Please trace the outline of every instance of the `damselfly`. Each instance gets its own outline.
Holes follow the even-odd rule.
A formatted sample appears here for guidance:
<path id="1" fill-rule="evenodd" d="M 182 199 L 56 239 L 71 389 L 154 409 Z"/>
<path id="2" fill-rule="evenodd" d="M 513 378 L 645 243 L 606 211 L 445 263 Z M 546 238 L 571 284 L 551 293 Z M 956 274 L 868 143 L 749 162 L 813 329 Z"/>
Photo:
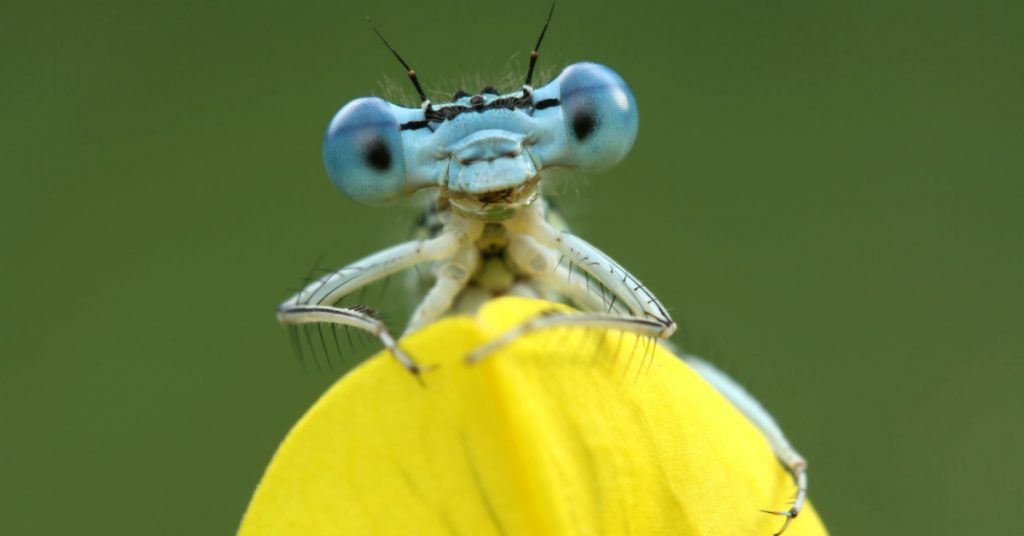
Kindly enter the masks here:
<path id="1" fill-rule="evenodd" d="M 324 141 L 324 161 L 331 180 L 349 197 L 362 204 L 385 205 L 426 189 L 434 190 L 433 202 L 421 218 L 428 236 L 384 249 L 314 281 L 278 307 L 278 319 L 287 325 L 322 324 L 363 330 L 377 337 L 406 369 L 418 377 L 421 371 L 414 357 L 406 354 L 374 310 L 365 306 L 342 307 L 339 301 L 374 282 L 418 265 L 429 265 L 433 283 L 415 309 L 405 330 L 406 335 L 449 313 L 471 311 L 491 297 L 502 295 L 528 296 L 570 303 L 582 312 L 544 314 L 516 327 L 472 352 L 466 359 L 472 364 L 519 337 L 535 331 L 562 327 L 607 328 L 665 340 L 677 327 L 656 296 L 616 261 L 556 223 L 543 193 L 545 171 L 560 168 L 586 172 L 609 168 L 622 160 L 633 146 L 639 122 L 635 98 L 622 78 L 607 67 L 593 63 L 576 63 L 565 68 L 553 81 L 535 89 L 532 84 L 539 49 L 554 10 L 554 4 L 531 54 L 525 81 L 520 89 L 503 95 L 490 86 L 473 95 L 459 90 L 450 103 L 435 104 L 426 97 L 417 75 L 378 31 L 377 35 L 403 65 L 422 102 L 419 108 L 405 108 L 375 97 L 359 98 L 343 106 L 330 123 Z M 760 429 L 797 482 L 798 494 L 790 510 L 766 512 L 787 517 L 781 533 L 804 506 L 807 485 L 806 464 L 762 406 L 732 379 L 703 361 L 690 360 L 690 364 Z M 571 277 L 575 266 L 585 277 Z"/>

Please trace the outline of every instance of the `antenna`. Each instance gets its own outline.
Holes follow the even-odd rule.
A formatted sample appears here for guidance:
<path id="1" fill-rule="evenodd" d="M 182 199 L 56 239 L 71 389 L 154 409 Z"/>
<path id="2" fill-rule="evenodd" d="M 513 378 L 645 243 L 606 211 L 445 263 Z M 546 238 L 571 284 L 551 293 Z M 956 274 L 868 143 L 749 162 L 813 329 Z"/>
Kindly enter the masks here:
<path id="1" fill-rule="evenodd" d="M 411 81 L 420 97 L 423 103 L 429 103 L 429 100 L 425 94 L 421 86 L 416 73 L 403 59 L 393 47 L 388 42 L 381 33 L 377 30 L 369 16 L 367 16 L 367 21 L 371 28 L 384 44 L 388 48 L 407 71 L 407 75 Z"/>
<path id="2" fill-rule="evenodd" d="M 530 54 L 530 59 L 529 66 L 524 86 L 531 87 L 533 73 L 539 54 L 539 49 L 547 30 L 555 8 L 556 2 L 557 1 L 553 0 L 545 23 L 538 39 L 533 49 Z"/>

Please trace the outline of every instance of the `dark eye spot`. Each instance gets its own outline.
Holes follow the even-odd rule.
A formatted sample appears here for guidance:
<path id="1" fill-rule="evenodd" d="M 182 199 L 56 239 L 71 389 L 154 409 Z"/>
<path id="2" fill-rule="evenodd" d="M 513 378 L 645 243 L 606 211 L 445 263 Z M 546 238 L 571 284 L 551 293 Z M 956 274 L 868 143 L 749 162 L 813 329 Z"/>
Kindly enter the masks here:
<path id="1" fill-rule="evenodd" d="M 587 110 L 581 110 L 574 114 L 572 121 L 572 126 L 575 136 L 578 140 L 582 141 L 589 137 L 597 127 L 597 123 L 593 114 Z"/>
<path id="2" fill-rule="evenodd" d="M 391 166 L 392 158 L 389 150 L 383 140 L 379 139 L 374 139 L 364 148 L 363 155 L 366 161 L 371 167 L 380 171 L 387 171 Z"/>

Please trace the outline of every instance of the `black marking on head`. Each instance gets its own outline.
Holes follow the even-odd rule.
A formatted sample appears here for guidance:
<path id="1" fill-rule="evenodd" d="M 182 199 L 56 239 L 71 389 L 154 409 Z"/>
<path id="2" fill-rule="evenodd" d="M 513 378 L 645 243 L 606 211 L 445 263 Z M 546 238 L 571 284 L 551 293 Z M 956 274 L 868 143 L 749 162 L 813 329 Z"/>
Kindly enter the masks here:
<path id="1" fill-rule="evenodd" d="M 537 110 L 540 110 L 560 105 L 559 99 L 547 99 L 537 102 L 534 108 Z"/>
<path id="2" fill-rule="evenodd" d="M 460 89 L 454 95 L 452 100 L 453 102 L 465 97 L 469 97 L 469 93 L 465 92 L 464 90 Z"/>
<path id="3" fill-rule="evenodd" d="M 450 120 L 464 113 L 474 112 L 480 113 L 496 109 L 505 109 L 510 110 L 521 109 L 530 111 L 559 105 L 560 101 L 556 99 L 546 99 L 534 105 L 531 96 L 521 94 L 496 99 L 478 106 L 466 106 L 454 104 L 441 105 L 427 108 L 424 112 L 425 120 L 409 121 L 400 125 L 400 130 L 412 130 L 424 128 L 430 128 L 430 123 L 439 123 Z"/>
<path id="4" fill-rule="evenodd" d="M 582 142 L 593 133 L 597 126 L 597 122 L 595 116 L 588 110 L 580 110 L 573 115 L 572 120 L 572 126 L 575 137 Z"/>
<path id="5" fill-rule="evenodd" d="M 495 99 L 487 103 L 479 106 L 446 105 L 428 109 L 425 112 L 425 118 L 427 122 L 442 122 L 453 119 L 462 113 L 473 112 L 483 112 L 494 109 L 533 109 L 534 107 L 530 96 L 517 95 Z"/>
<path id="6" fill-rule="evenodd" d="M 391 153 L 384 141 L 378 138 L 374 138 L 364 149 L 363 154 L 364 158 L 369 165 L 373 168 L 380 171 L 386 171 L 391 168 L 392 158 Z"/>
<path id="7" fill-rule="evenodd" d="M 429 123 L 426 121 L 411 121 L 400 125 L 400 130 L 412 130 L 424 128 L 429 128 Z"/>
<path id="8" fill-rule="evenodd" d="M 488 86 L 484 88 L 483 88 L 480 93 L 483 94 L 490 94 L 497 95 L 498 93 L 497 89 L 493 86 Z"/>

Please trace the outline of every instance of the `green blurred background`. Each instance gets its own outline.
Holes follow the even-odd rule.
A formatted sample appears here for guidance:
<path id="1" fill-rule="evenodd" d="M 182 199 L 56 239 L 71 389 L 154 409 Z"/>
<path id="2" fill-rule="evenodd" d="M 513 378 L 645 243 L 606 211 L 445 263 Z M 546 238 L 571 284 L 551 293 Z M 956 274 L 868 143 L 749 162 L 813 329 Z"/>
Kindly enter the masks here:
<path id="1" fill-rule="evenodd" d="M 674 340 L 721 365 L 760 397 L 811 462 L 811 497 L 834 534 L 1019 534 L 1022 421 L 1022 173 L 1024 169 L 1024 8 L 1014 2 L 822 2 L 608 3 L 561 1 L 540 61 L 555 69 L 580 59 L 601 62 L 616 69 L 634 89 L 642 115 L 638 144 L 626 162 L 601 176 L 573 179 L 561 201 L 576 230 L 630 268 L 667 303 L 683 328 Z M 401 68 L 366 28 L 369 13 L 437 95 L 449 95 L 468 73 L 486 81 L 520 73 L 547 8 L 547 2 L 351 2 L 98 2 L 36 2 L 5 6 L 1 32 L 0 144 L 3 313 L 0 347 L 0 531 L 4 534 L 226 534 L 234 531 L 263 468 L 292 423 L 340 373 L 299 368 L 272 311 L 321 255 L 333 267 L 406 237 L 412 221 L 409 210 L 360 208 L 335 191 L 321 168 L 320 142 L 327 120 L 348 99 L 379 92 L 382 79 L 405 85 Z"/>

